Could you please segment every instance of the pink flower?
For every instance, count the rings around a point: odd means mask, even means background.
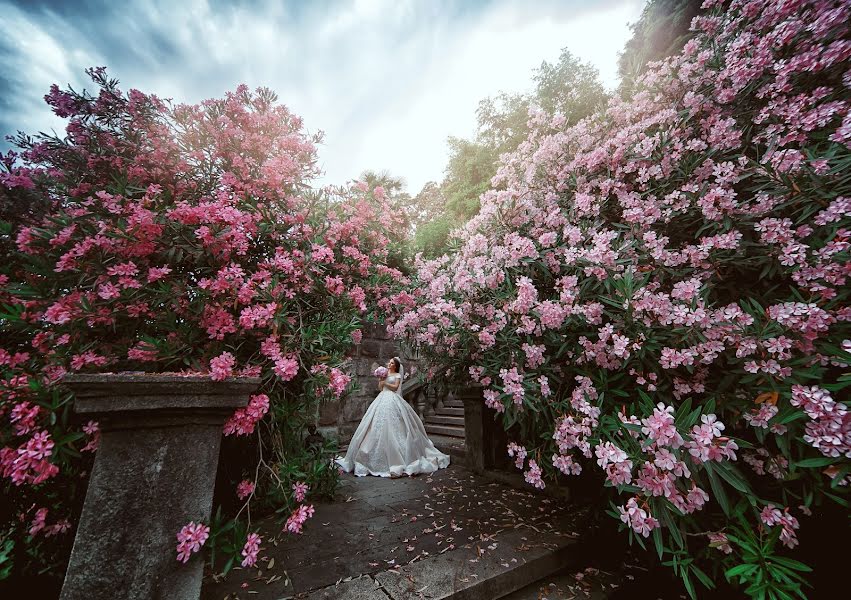
[[[361,344],[363,336],[363,332],[359,329],[357,329],[353,331],[351,335],[353,343],[357,345],[357,344]]]
[[[127,355],[129,360],[137,360],[141,362],[153,362],[158,360],[158,351],[156,347],[141,342],[134,347],[128,350]]]
[[[525,481],[538,489],[545,489],[545,484],[542,478],[542,473],[541,469],[535,460],[529,460],[529,470],[524,473]]]
[[[287,356],[276,360],[273,370],[280,378],[283,382],[291,381],[298,374],[299,368],[298,360],[291,356]]]
[[[388,372],[387,368],[383,367],[377,367],[373,373],[373,374],[376,378],[383,379],[387,377],[388,376]]]
[[[30,525],[29,532],[29,536],[34,536],[39,532],[45,528],[46,519],[48,512],[48,508],[41,508],[36,511],[35,517]]]
[[[242,480],[237,487],[237,494],[240,500],[243,500],[248,497],[254,492],[255,488],[255,484],[248,480]]]
[[[730,546],[728,538],[726,534],[722,532],[715,533],[710,531],[707,535],[710,541],[710,547],[715,548],[726,554],[732,553],[732,547]]]
[[[252,567],[256,564],[260,548],[260,544],[262,540],[261,536],[255,533],[252,533],[247,536],[247,539],[241,554],[244,558],[240,565],[244,568]]]
[[[758,408],[742,415],[743,419],[749,423],[753,427],[768,428],[770,419],[771,419],[778,414],[779,410],[776,406],[768,403],[764,403]]]
[[[796,518],[792,516],[787,508],[782,512],[773,505],[770,505],[763,508],[760,514],[760,519],[766,526],[771,527],[779,524],[782,528],[780,538],[781,542],[789,548],[794,548],[798,543],[795,532],[799,528],[799,524]]]
[[[256,424],[262,419],[269,410],[270,402],[269,397],[265,394],[258,394],[250,397],[248,406],[236,410],[234,414],[228,419],[223,428],[224,435],[248,435],[254,432]]]
[[[582,469],[581,465],[575,462],[572,456],[568,455],[560,455],[554,454],[552,457],[553,466],[560,470],[560,471],[566,475],[577,475],[581,473]]]
[[[329,388],[334,396],[338,398],[343,394],[351,381],[351,377],[338,368],[331,368],[329,375]]]
[[[212,375],[212,379],[215,381],[220,381],[232,376],[236,362],[234,356],[228,352],[224,352],[220,356],[213,358],[210,362],[210,367]]]
[[[617,507],[620,514],[621,521],[628,524],[637,533],[647,538],[654,529],[660,526],[659,521],[654,518],[649,512],[638,506],[635,496],[627,502],[626,506]]]
[[[210,528],[200,523],[190,522],[181,529],[177,534],[177,560],[184,563],[187,563],[192,553],[199,551],[209,537]]]
[[[597,462],[599,466],[605,470],[607,474],[607,479],[615,486],[627,484],[631,482],[633,464],[626,453],[610,442],[605,442],[595,447],[595,453],[598,458]]]
[[[292,487],[294,494],[295,501],[301,503],[304,499],[306,495],[309,490],[309,486],[307,484],[300,482],[296,482]]]
[[[165,277],[173,271],[169,266],[164,266],[162,267],[151,267],[148,272],[147,277],[147,281],[150,283],[157,281]]]
[[[15,405],[12,409],[9,417],[15,428],[16,435],[25,435],[35,429],[36,425],[36,420],[41,411],[41,407],[37,405],[32,405],[26,401]]]
[[[301,533],[303,525],[314,513],[314,507],[311,505],[304,505],[302,504],[296,509],[288,519],[284,528],[291,533]]]
[[[520,469],[524,469],[525,460],[527,456],[527,452],[526,447],[520,446],[513,442],[508,444],[507,450],[509,457],[515,458],[515,462],[516,468]]]
[[[100,433],[99,424],[91,419],[82,428],[84,432],[89,438],[87,443],[81,450],[81,452],[91,451],[92,452],[96,451],[99,445],[100,439]]]
[[[673,448],[677,448],[683,444],[683,440],[676,428],[673,415],[674,411],[673,407],[658,403],[651,416],[642,420],[642,432],[659,445],[667,445]]]

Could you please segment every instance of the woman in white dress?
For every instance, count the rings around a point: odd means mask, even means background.
[[[450,457],[437,450],[427,435],[423,425],[415,411],[400,395],[404,372],[399,357],[395,357],[387,363],[388,376],[379,381],[380,392],[370,405],[352,438],[346,456],[336,461],[344,471],[360,476],[370,475],[384,477],[396,477],[434,472],[449,465]]]

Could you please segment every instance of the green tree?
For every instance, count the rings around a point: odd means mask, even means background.
[[[522,94],[500,93],[482,100],[477,109],[477,133],[473,140],[454,137],[448,138],[449,158],[443,180],[439,185],[430,182],[414,199],[415,209],[423,214],[416,226],[414,250],[422,252],[428,257],[444,252],[450,239],[449,232],[478,213],[480,195],[490,188],[490,181],[495,174],[500,155],[514,150],[529,135],[528,116],[530,108],[538,107],[551,114],[558,112],[565,116],[567,123],[572,124],[589,115],[606,102],[608,96],[599,78],[599,73],[592,65],[584,63],[564,48],[556,62],[552,64],[545,61],[534,71],[532,79],[534,86],[531,92]],[[423,203],[431,203],[427,209],[419,207]]]
[[[479,196],[490,187],[490,181],[496,172],[497,150],[488,144],[451,137],[447,140],[450,148],[450,157],[445,173],[445,177],[441,187],[446,200],[446,210],[458,221],[463,223],[479,211]]]
[[[631,96],[636,80],[643,73],[650,62],[661,60],[679,52],[693,35],[689,30],[691,20],[701,12],[702,0],[648,0],[638,21],[630,26],[633,34],[620,54],[618,64],[618,72],[621,79],[620,92],[621,96]]]

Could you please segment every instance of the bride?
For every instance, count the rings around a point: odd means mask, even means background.
[[[450,457],[438,451],[428,437],[421,421],[416,413],[400,395],[404,372],[399,357],[394,357],[387,364],[388,376],[379,381],[380,392],[370,405],[352,438],[346,456],[336,461],[344,471],[360,476],[370,475],[384,477],[396,477],[429,473],[448,466]]]

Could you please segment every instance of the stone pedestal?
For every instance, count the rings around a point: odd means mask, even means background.
[[[495,421],[495,412],[485,406],[482,390],[480,386],[469,385],[456,391],[456,397],[463,401],[464,407],[465,433],[465,449],[467,465],[474,473],[481,474],[486,470],[493,469],[501,465],[501,457],[506,453],[507,437],[500,423]]]
[[[215,382],[209,378],[137,374],[69,375],[64,382],[75,392],[75,412],[99,421],[102,433],[60,600],[140,599],[197,600],[200,595],[203,562],[200,554],[194,554],[186,565],[176,560],[177,533],[187,522],[209,522],[223,424],[236,408],[244,406],[261,381],[254,377]]]

